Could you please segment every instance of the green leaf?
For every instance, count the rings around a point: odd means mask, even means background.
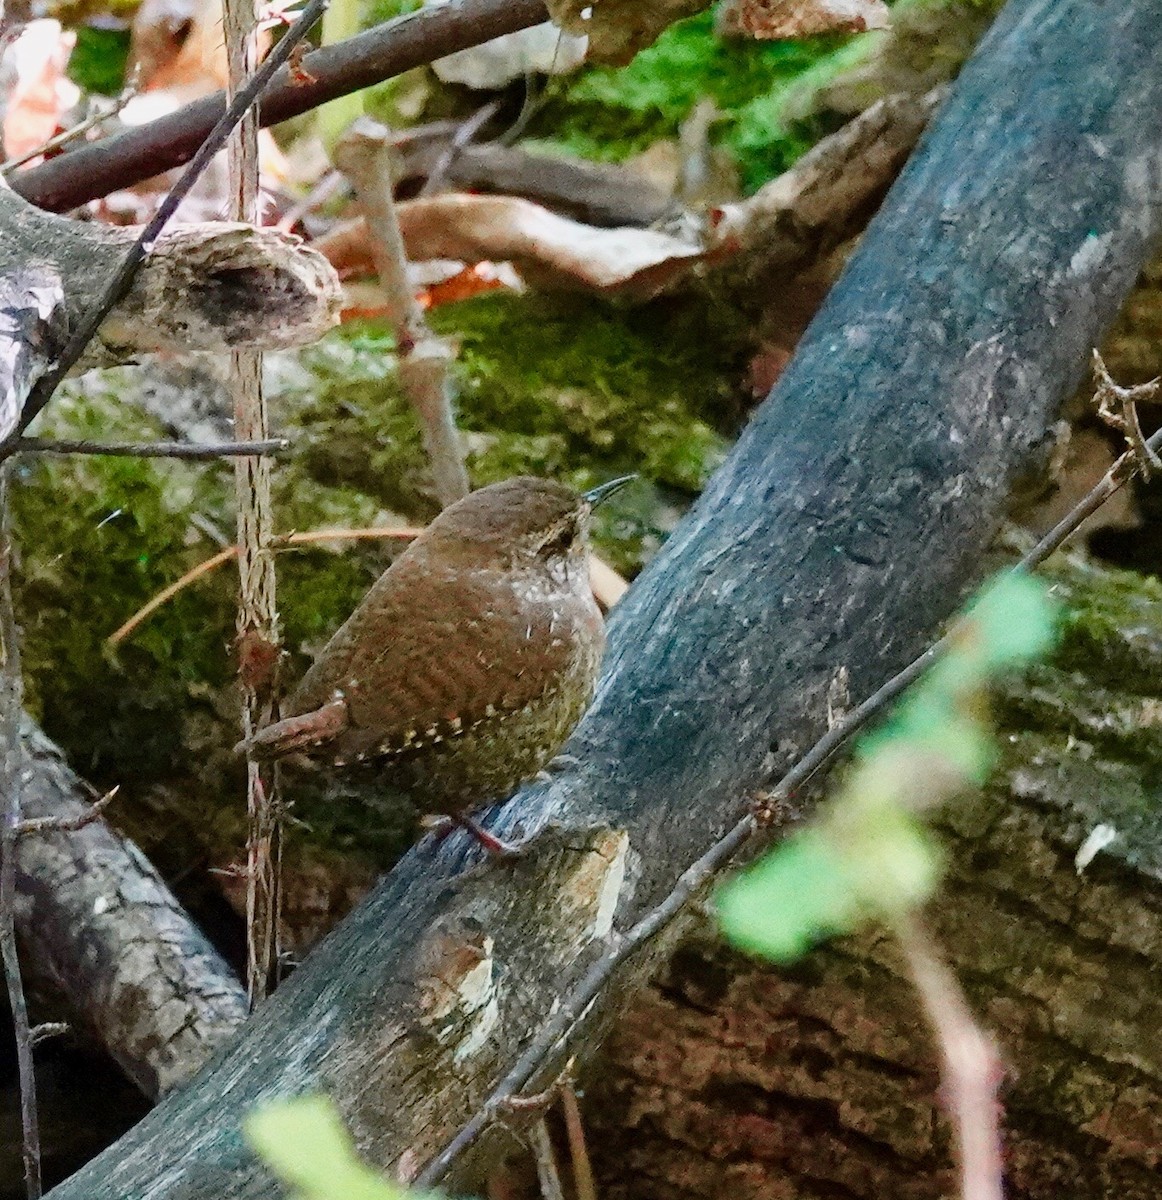
[[[941,865],[940,855],[926,827],[917,818],[900,806],[894,805],[878,810],[867,819],[850,826],[845,824],[833,831],[833,841],[841,847],[837,856],[843,866],[848,886],[858,901],[861,916],[891,918],[916,907],[932,896],[939,880]]]
[[[842,830],[825,826],[799,833],[721,889],[717,901],[720,924],[727,938],[743,949],[775,961],[792,962],[827,937],[850,932],[871,917],[890,915],[919,903],[931,894],[939,875],[939,859],[924,829],[899,808],[874,814],[874,819],[844,823]]]
[[[269,1103],[255,1111],[245,1122],[245,1134],[251,1146],[276,1175],[296,1189],[305,1200],[401,1200],[418,1195],[383,1177],[358,1159],[352,1142],[332,1101],[320,1094]]]
[[[808,830],[793,837],[747,871],[731,880],[720,890],[716,903],[721,926],[727,938],[741,949],[778,961],[792,961],[805,953],[822,938],[849,928],[856,916],[856,900],[832,845],[818,830]]]
[[[1008,573],[1000,577],[984,589],[969,610],[967,619],[976,625],[979,631],[977,642],[990,671],[1022,664],[1050,650],[1055,637],[1057,607],[1050,599],[1043,583],[1025,574]]]
[[[951,648],[910,692],[884,730],[862,740],[838,799],[821,821],[782,845],[722,890],[718,903],[721,925],[727,937],[743,948],[780,961],[795,959],[823,937],[850,931],[867,918],[891,918],[925,901],[934,892],[940,872],[940,855],[918,815],[970,785],[983,783],[997,753],[987,718],[987,681],[1001,669],[1022,663],[1045,650],[1053,639],[1055,610],[1040,582],[1010,573],[985,588],[955,630]]]

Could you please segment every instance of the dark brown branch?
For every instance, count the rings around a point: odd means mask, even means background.
[[[14,452],[54,455],[81,455],[172,458],[199,461],[234,456],[264,455],[286,450],[291,443],[285,438],[271,438],[262,441],[200,444],[183,442],[103,443],[85,440],[53,439],[21,436],[14,444]]]
[[[542,0],[453,0],[449,4],[431,5],[331,47],[326,47],[305,56],[301,66],[315,82],[299,82],[285,69],[278,73],[262,101],[259,120],[266,127],[314,109],[328,101],[372,85],[452,53],[545,21],[548,15]],[[164,118],[70,152],[30,170],[16,173],[9,181],[14,189],[35,205],[60,213],[188,162],[226,108],[221,92],[197,101]]]

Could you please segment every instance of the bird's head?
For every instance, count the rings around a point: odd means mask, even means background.
[[[584,568],[588,551],[590,516],[595,506],[636,476],[621,477],[581,494],[556,481],[522,475],[482,488],[445,509],[426,530],[422,538],[431,546],[463,563],[505,569],[542,566],[553,574],[576,565]]]

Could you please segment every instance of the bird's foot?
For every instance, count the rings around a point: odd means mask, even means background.
[[[468,832],[494,859],[513,859],[523,856],[523,849],[520,845],[507,842],[490,833],[471,818],[463,814],[456,815],[436,815],[423,818],[421,823],[435,834],[437,842],[441,841],[456,829],[461,828]]]

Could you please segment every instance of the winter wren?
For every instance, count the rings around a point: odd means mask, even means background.
[[[337,766],[372,760],[425,812],[447,814],[494,850],[501,845],[471,822],[469,811],[509,795],[521,781],[537,773],[559,749],[590,703],[605,642],[603,620],[590,588],[587,557],[590,513],[594,505],[630,480],[632,475],[579,495],[560,483],[521,476],[477,490],[443,511],[385,572],[330,641],[284,705],[284,718],[256,732],[249,747],[257,758],[273,758],[296,752]]]

